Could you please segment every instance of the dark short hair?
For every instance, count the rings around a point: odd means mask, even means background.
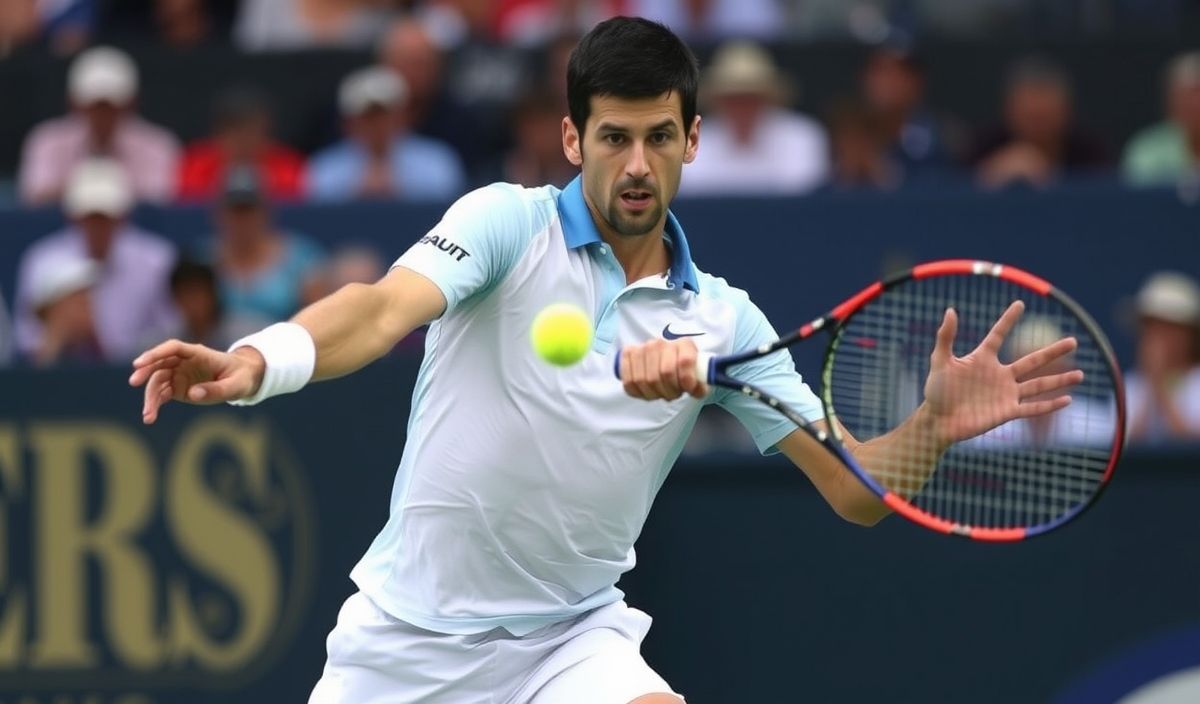
[[[626,99],[652,98],[667,93],[678,93],[681,99],[683,126],[687,131],[695,117],[700,65],[691,50],[663,24],[640,18],[616,17],[600,23],[585,35],[571,53],[567,75],[567,93],[569,116],[582,135],[591,110],[591,97],[596,96],[613,96]]]
[[[169,282],[170,290],[174,292],[179,290],[182,286],[192,283],[198,283],[215,291],[217,284],[215,271],[212,266],[199,260],[185,257],[178,260],[170,274]]]

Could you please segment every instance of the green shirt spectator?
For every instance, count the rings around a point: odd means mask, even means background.
[[[1188,176],[1200,174],[1200,51],[1179,56],[1173,60],[1168,69],[1166,87],[1167,119],[1136,134],[1127,145],[1122,160],[1122,174],[1127,182],[1136,186],[1168,185]]]

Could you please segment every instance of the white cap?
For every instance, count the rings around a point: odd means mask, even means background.
[[[134,194],[126,171],[117,161],[105,158],[92,158],[80,162],[71,173],[65,189],[63,207],[68,217],[77,218],[92,214],[102,214],[114,218],[123,218],[134,206]]]
[[[31,286],[29,296],[29,302],[32,309],[37,311],[60,300],[68,295],[90,287],[98,281],[100,273],[100,265],[95,261],[81,254],[59,251],[50,256],[38,259],[31,274]]]
[[[109,47],[96,47],[82,53],[73,61],[68,74],[68,95],[73,102],[84,105],[107,101],[116,105],[125,105],[135,97],[138,89],[138,72],[133,60],[122,51]]]
[[[340,86],[339,103],[342,114],[348,116],[359,115],[373,106],[393,108],[402,106],[408,98],[408,87],[403,78],[390,69],[380,66],[373,66],[355,71],[344,78]]]
[[[759,44],[742,39],[724,44],[716,50],[706,76],[706,88],[713,95],[734,94],[759,94],[778,100],[784,99],[788,93],[786,83],[768,52]]]
[[[1182,273],[1170,271],[1163,271],[1152,274],[1138,293],[1136,301],[1138,314],[1142,316],[1185,325],[1200,325],[1200,288],[1194,279]]]
[[[1038,314],[1030,314],[1025,316],[1009,334],[1009,346],[1014,359],[1022,357],[1030,353],[1054,343],[1065,337],[1063,329],[1052,317]]]

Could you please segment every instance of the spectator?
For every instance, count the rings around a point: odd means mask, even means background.
[[[1200,52],[1191,52],[1178,57],[1171,62],[1166,79],[1166,120],[1139,132],[1132,138],[1123,155],[1122,169],[1125,180],[1135,186],[1165,185],[1200,176]]]
[[[0,57],[6,56],[16,48],[32,41],[39,33],[40,25],[37,5],[39,0],[8,0],[0,4]]]
[[[352,73],[344,79],[339,92],[339,102],[345,123],[346,139],[319,152],[310,162],[309,195],[314,199],[326,201],[366,198],[386,198],[450,200],[461,193],[464,187],[462,168],[453,150],[442,142],[409,133],[398,126],[408,91],[402,79],[385,67],[370,67]]]
[[[163,46],[181,50],[186,50],[228,42],[237,0],[122,0],[104,3],[104,11],[100,19],[100,35],[104,38],[112,37],[119,43],[132,42],[145,43],[151,38]]]
[[[1005,123],[980,136],[970,159],[981,185],[990,188],[1000,188],[1015,183],[1044,187],[1064,176],[1098,171],[1108,166],[1108,155],[1104,146],[1074,124],[1071,88],[1066,72],[1038,57],[1021,61],[1013,67],[1007,79],[1005,99]]]
[[[178,262],[170,274],[170,289],[173,302],[179,313],[179,326],[166,336],[203,344],[219,349],[225,349],[241,338],[261,328],[264,321],[245,318],[235,319],[225,315],[220,303],[216,271],[208,264],[185,259]],[[148,340],[149,345],[155,344],[161,340]]]
[[[536,63],[529,52],[499,42],[491,24],[491,3],[479,0],[457,0],[438,4],[422,14],[420,24],[414,27],[405,22],[392,32],[409,45],[408,51],[428,52],[427,44],[437,52],[452,51],[440,82],[445,104],[456,111],[443,110],[435,119],[432,115],[422,122],[418,131],[456,146],[470,173],[489,165],[511,146],[511,132],[508,117],[515,102],[534,82]],[[448,15],[456,24],[452,32],[439,27],[435,15]],[[382,61],[403,73],[405,69],[389,60]],[[414,94],[423,90],[410,82]],[[454,124],[442,122],[453,118]]]
[[[828,178],[830,169],[828,140],[823,128],[814,120],[781,107],[787,92],[784,80],[766,51],[756,43],[734,42],[719,47],[707,72],[705,89],[713,109],[701,128],[701,147],[681,185],[681,195],[733,194],[796,194],[813,190]]]
[[[551,184],[563,187],[578,174],[578,169],[565,159],[561,138],[561,126],[564,113],[564,104],[555,93],[547,91],[536,91],[526,95],[517,105],[513,120],[516,145],[504,156],[495,178],[487,179],[521,184],[528,187]]]
[[[214,258],[222,308],[231,319],[230,323],[239,326],[285,320],[304,306],[320,297],[326,289],[321,272],[324,257],[320,247],[307,238],[282,232],[273,225],[266,192],[257,171],[251,167],[235,166],[227,172],[221,201],[216,213],[217,235],[214,245]]]
[[[209,201],[218,195],[226,171],[231,164],[250,165],[259,170],[269,197],[275,200],[295,200],[303,196],[304,158],[298,152],[272,139],[271,134],[271,116],[266,98],[255,88],[237,87],[227,91],[218,98],[214,112],[214,136],[190,145],[185,151],[180,170],[178,196],[182,201]]]
[[[160,203],[174,197],[180,145],[170,133],[141,119],[134,111],[138,82],[137,70],[132,60],[121,51],[107,47],[98,47],[79,54],[68,72],[68,93],[72,108],[71,114],[42,123],[33,129],[25,143],[19,174],[19,189],[22,200],[31,205],[44,205],[60,200],[67,181],[75,166],[88,157],[105,156],[119,161],[132,179],[133,197]]]
[[[905,181],[945,172],[952,166],[947,141],[948,130],[942,120],[936,117],[924,103],[925,89],[924,69],[918,57],[909,49],[893,46],[876,49],[867,60],[861,78],[863,96],[867,106],[877,114],[885,144],[892,162],[900,171]]]
[[[28,355],[35,366],[45,367],[66,363],[98,363],[104,359],[97,335],[91,301],[92,291],[99,278],[99,265],[81,252],[58,250],[36,261],[30,272],[29,307],[42,329],[38,344]]]
[[[684,37],[690,40],[708,40],[734,37],[767,40],[779,38],[786,28],[785,3],[779,0],[645,0],[625,0],[628,13],[662,22]]]
[[[1110,447],[1116,434],[1116,414],[1112,398],[1097,398],[1084,393],[1073,394],[1069,405],[1048,414],[1012,420],[967,441],[964,447],[981,448],[1005,447],[1029,449],[1051,447]],[[1010,332],[1004,343],[1001,357],[1012,363],[1068,336],[1055,317],[1028,312]],[[1075,353],[1070,353],[1040,368],[1036,377],[1046,377],[1080,368]],[[1028,401],[1047,400],[1061,394],[1061,390],[1022,399]],[[1086,379],[1078,391],[1085,391],[1089,385]]]
[[[903,178],[903,172],[897,163],[894,151],[888,148],[890,133],[879,113],[858,100],[844,100],[836,102],[830,112],[828,123],[830,127],[832,150],[832,185],[841,189],[866,188],[884,190],[892,190],[900,186]]]
[[[386,15],[366,2],[346,0],[242,0],[234,31],[238,46],[245,51],[288,51],[315,48],[364,49],[370,47],[377,41]]]
[[[41,37],[52,52],[63,55],[77,52],[88,43],[95,22],[96,0],[3,0],[0,4],[0,58],[18,47]]]
[[[1200,287],[1191,277],[1175,272],[1158,272],[1149,278],[1137,295],[1138,331],[1136,368],[1125,375],[1129,435],[1130,442],[1154,443],[1200,438]]]
[[[95,355],[109,361],[127,361],[145,338],[168,331],[176,322],[167,291],[167,278],[176,255],[170,243],[125,222],[133,203],[133,189],[121,166],[113,160],[95,158],[81,162],[71,174],[62,205],[71,225],[32,244],[22,257],[19,267],[16,306],[16,338],[19,352],[30,358],[42,358],[48,345],[57,345],[46,336],[62,333],[46,326],[49,322],[42,308],[53,297],[47,294],[47,277],[64,266],[77,267],[76,260],[89,260],[95,263],[96,276],[87,295],[94,329]],[[67,304],[72,331],[82,318],[81,306],[74,302]],[[70,279],[77,291],[89,276]],[[58,286],[48,288],[53,293],[62,293]],[[75,343],[82,341],[74,335],[68,336]]]

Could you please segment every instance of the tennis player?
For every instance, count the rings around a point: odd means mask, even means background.
[[[309,700],[314,704],[446,703],[451,704],[677,704],[682,700],[638,652],[651,618],[626,604],[614,583],[635,564],[634,544],[653,500],[705,403],[719,403],[742,420],[762,452],[780,450],[801,467],[836,511],[848,520],[871,526],[888,511],[825,450],[772,410],[740,394],[710,392],[693,371],[697,352],[726,353],[776,339],[776,332],[744,292],[695,269],[683,229],[667,208],[700,144],[700,119],[696,113],[698,65],[690,50],[664,26],[640,19],[618,18],[600,24],[583,38],[569,60],[569,116],[562,121],[565,156],[583,172],[563,190],[496,184],[466,194],[373,285],[349,285],[284,322],[240,341],[226,353],[172,339],[135,359],[132,385],[146,384],[143,421],[153,423],[165,402],[253,404],[317,380],[345,375],[380,357],[419,325],[430,324],[387,523],[350,576],[360,590],[346,601],[328,641],[327,665]],[[867,467],[876,466],[896,442],[929,444],[931,464],[943,444],[967,432],[961,407],[936,391],[944,386],[968,387],[993,416],[985,424],[1062,407],[1065,397],[1021,405],[1015,381],[1006,377],[994,354],[950,355],[956,318],[949,312],[939,333],[928,401],[893,434],[851,447]],[[537,311],[556,300],[576,304],[594,315],[595,344],[582,362],[564,371],[543,363],[531,351],[527,330]],[[817,419],[822,409],[785,352],[748,363],[737,372]],[[1001,338],[1021,314],[1018,305],[1003,315],[992,332]],[[624,389],[612,376],[618,353]]]

